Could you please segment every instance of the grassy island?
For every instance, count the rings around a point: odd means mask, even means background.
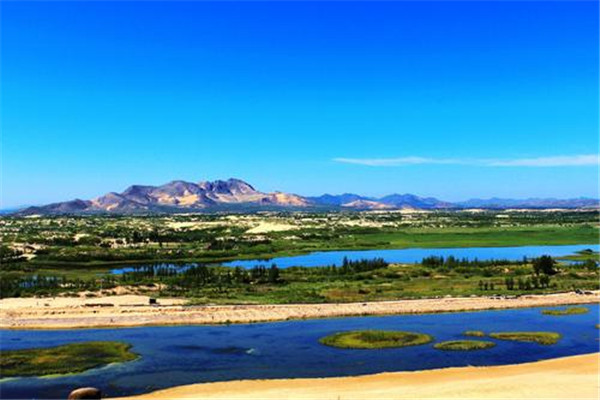
[[[589,312],[589,309],[585,307],[568,307],[570,308],[562,309],[552,309],[542,310],[542,314],[546,315],[557,316],[563,316],[574,315],[585,314]]]
[[[561,336],[559,333],[553,332],[501,332],[497,333],[490,333],[489,336],[496,339],[512,341],[529,342],[533,342],[538,343],[544,345],[551,345],[557,343]]]
[[[471,331],[466,331],[462,334],[465,336],[476,337],[484,337],[485,335],[486,334],[482,331],[475,330],[469,330]]]
[[[489,341],[475,340],[458,340],[454,341],[447,341],[434,344],[434,348],[441,350],[454,351],[466,351],[479,350],[491,348],[495,346],[495,343]]]
[[[95,341],[91,342],[75,343],[48,348],[39,348],[4,351],[0,352],[0,378],[23,376],[41,376],[59,374],[77,373],[112,363],[130,361],[136,359],[138,355],[130,351],[130,345],[122,342],[106,341]]]
[[[427,344],[433,341],[433,337],[426,334],[412,332],[394,331],[368,330],[362,331],[354,331],[342,332],[321,338],[320,343],[329,346],[341,348],[356,349],[371,349],[394,348],[419,345]]]

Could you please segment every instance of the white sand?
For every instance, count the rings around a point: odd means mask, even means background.
[[[363,315],[378,315],[424,313],[544,306],[570,305],[600,302],[600,290],[588,295],[580,295],[573,293],[565,293],[546,295],[530,295],[517,298],[472,297],[466,298],[446,298],[355,303],[325,304],[247,305],[201,306],[184,306],[185,300],[179,299],[158,299],[159,306],[149,306],[149,296],[128,295],[87,298],[77,298],[59,297],[48,299],[24,298],[9,298],[0,300],[0,328],[17,329],[45,329],[134,326],[153,325],[235,323],[239,323]]]
[[[345,400],[353,399],[368,400],[401,399],[599,399],[598,364],[599,358],[597,353],[586,355],[569,357],[517,365],[452,368],[413,372],[384,373],[380,374],[354,377],[311,379],[254,380],[200,384],[181,386],[134,397],[127,399],[195,399],[228,400],[232,399]]]

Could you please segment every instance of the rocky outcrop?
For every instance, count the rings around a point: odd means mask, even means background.
[[[232,178],[228,180],[204,181],[197,183],[175,180],[160,186],[136,185],[131,186],[121,193],[112,192],[89,201],[77,200],[37,207],[30,207],[18,213],[23,215],[42,214],[120,213],[175,212],[202,210],[224,206],[229,207],[237,205],[288,207],[307,207],[314,203],[301,196],[281,192],[267,193],[258,191],[251,185],[241,180]]]
[[[102,399],[102,393],[99,389],[92,387],[83,387],[85,388],[80,388],[72,391],[68,396],[67,400],[82,400]]]

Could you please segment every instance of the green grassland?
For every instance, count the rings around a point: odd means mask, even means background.
[[[547,245],[597,243],[600,232],[598,225],[598,212],[551,212],[487,212],[483,213],[447,212],[435,212],[409,215],[394,213],[279,214],[238,216],[216,215],[125,217],[90,217],[0,218],[0,234],[6,247],[12,244],[35,247],[35,256],[27,263],[38,268],[59,268],[72,269],[99,268],[122,264],[168,261],[181,261],[219,262],[233,259],[278,257],[323,250],[380,249],[422,247],[457,247]],[[252,233],[251,228],[263,223],[288,225],[289,230]]]
[[[513,296],[535,293],[539,294],[573,290],[574,287],[589,290],[599,289],[596,275],[590,275],[585,271],[580,274],[571,272],[553,278],[552,287],[527,290],[509,290],[504,286],[501,272],[483,272],[475,271],[464,274],[453,272],[438,274],[433,270],[417,266],[404,266],[392,265],[387,268],[366,273],[355,274],[351,277],[321,277],[309,271],[303,272],[282,270],[281,275],[285,283],[216,288],[212,287],[205,287],[190,291],[165,290],[162,294],[189,297],[192,304],[254,304],[315,303],[376,301],[454,296],[508,295]],[[480,290],[478,284],[482,279],[491,282],[496,282],[494,290]],[[520,267],[506,267],[514,272]],[[492,274],[492,277],[481,277],[480,273],[487,275]]]
[[[28,376],[40,376],[60,374],[68,374],[81,372],[113,363],[130,361],[139,357],[134,353],[130,351],[130,345],[121,342],[97,341],[93,342],[74,343],[50,348],[40,348],[5,351],[0,352],[0,378]]]
[[[223,260],[251,258],[269,258],[319,250],[430,247],[499,246],[598,243],[598,212],[573,212],[486,212],[482,213],[444,212],[421,213],[407,216],[397,213],[340,213],[326,214],[282,213],[259,215],[203,215],[118,217],[114,216],[20,218],[0,217],[0,234],[2,238],[0,269],[0,296],[45,296],[89,290],[109,293],[117,285],[161,288],[152,295],[189,298],[191,304],[272,304],[370,301],[449,296],[511,295],[599,289],[599,268],[588,265],[559,265],[549,283],[540,282],[531,265],[522,262],[460,266],[430,266],[418,264],[393,264],[342,273],[328,268],[292,268],[278,270],[276,278],[217,266]],[[107,274],[118,265],[153,264],[160,263],[204,262],[209,263],[211,279],[193,280],[190,286],[188,276],[157,276],[140,274],[121,277]],[[289,230],[249,233],[250,229],[264,223],[288,224]],[[519,283],[508,287],[507,277]]]
[[[98,267],[134,263],[173,261],[188,262],[192,261],[207,262],[219,262],[240,259],[268,258],[297,255],[317,251],[340,250],[389,249],[412,248],[521,246],[532,245],[558,245],[592,243],[596,242],[600,231],[597,227],[585,226],[570,227],[542,226],[544,227],[490,228],[409,228],[394,232],[378,231],[350,230],[331,233],[323,230],[307,231],[293,231],[286,233],[291,239],[283,238],[281,233],[271,233],[268,243],[257,244],[245,242],[242,238],[235,240],[231,239],[230,249],[207,249],[199,242],[195,242],[159,247],[149,244],[134,248],[104,249],[94,246],[52,246],[47,249],[47,254],[42,254],[30,263],[39,266]]]
[[[55,295],[61,293],[73,293],[84,290],[103,290],[108,293],[116,286],[124,285],[136,288],[160,287],[159,292],[153,291],[152,296],[189,298],[191,304],[272,304],[374,301],[431,297],[458,296],[508,295],[539,294],[576,290],[598,290],[599,269],[591,270],[577,265],[560,267],[555,275],[549,277],[550,283],[542,287],[530,264],[514,264],[490,266],[449,267],[434,267],[417,264],[390,264],[368,270],[343,273],[326,268],[291,268],[278,270],[276,280],[265,277],[252,277],[254,271],[243,271],[248,278],[241,281],[232,280],[231,276],[239,273],[235,269],[224,267],[208,267],[216,278],[209,281],[196,282],[183,275],[178,277],[171,276],[133,275],[116,276],[96,275],[90,271],[85,274],[62,274],[58,276],[65,280],[53,285],[42,285],[36,288],[15,290],[10,284],[32,278],[25,278],[27,273],[3,272],[1,276],[2,295],[6,297]],[[527,284],[522,286],[507,287],[506,282],[507,278]],[[52,270],[44,270],[48,277],[53,277]],[[40,282],[41,270],[35,276]]]
[[[421,333],[397,331],[363,330],[365,331],[357,331],[341,332],[321,338],[320,343],[333,347],[349,349],[375,349],[394,348],[428,344],[434,339],[429,335]]]

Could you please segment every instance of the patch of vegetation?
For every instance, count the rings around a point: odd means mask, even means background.
[[[589,312],[589,309],[585,307],[568,307],[570,308],[560,309],[555,309],[541,310],[542,314],[546,315],[559,316],[563,316],[574,315],[585,314]]]
[[[138,355],[130,351],[130,345],[122,342],[106,341],[75,343],[48,348],[39,348],[4,351],[0,352],[0,378],[24,376],[41,376],[59,374],[77,373],[112,363],[130,361],[136,359]]]
[[[505,246],[598,243],[598,211],[592,210],[584,212],[525,212],[491,211],[476,213],[454,211],[448,212],[440,211],[406,215],[395,213],[291,213],[287,212],[264,214],[221,214],[154,216],[53,216],[34,218],[0,216],[0,235],[6,248],[0,251],[1,262],[19,263],[34,254],[28,264],[47,265],[54,263],[72,267],[106,265],[118,263],[175,261],[222,261],[234,258],[265,258],[298,254],[321,250],[454,247],[481,246]],[[274,231],[257,234],[248,233],[249,229],[262,223],[290,225],[295,228],[284,231]]]
[[[397,331],[367,330],[355,331],[341,332],[319,339],[320,343],[328,346],[351,349],[373,349],[394,348],[419,345],[427,344],[433,341],[433,337],[429,335],[421,333]]]
[[[486,334],[482,331],[476,330],[472,330],[468,331],[466,331],[462,334],[465,336],[476,337],[484,337],[485,335]]]
[[[570,266],[552,277],[542,274],[538,277],[532,273],[532,264],[489,265],[487,261],[481,265],[473,262],[467,267],[428,267],[418,264],[389,264],[380,259],[349,261],[338,266],[279,268],[275,265],[259,265],[250,269],[215,266],[198,263],[180,264],[152,264],[136,267],[120,275],[102,275],[95,270],[75,269],[67,271],[60,269],[53,273],[47,267],[39,268],[25,264],[18,268],[3,265],[0,269],[0,297],[53,296],[84,291],[109,291],[122,284],[136,290],[147,291],[151,288],[161,288],[152,292],[152,296],[188,298],[191,304],[276,304],[378,301],[445,296],[511,295],[516,296],[528,293],[540,294],[576,290],[598,290],[600,269],[590,271],[579,266]]]
[[[454,341],[447,341],[434,344],[434,348],[441,350],[454,351],[469,351],[486,349],[491,348],[495,346],[494,342],[478,340],[458,340]]]
[[[496,333],[490,333],[489,336],[496,339],[511,341],[529,342],[533,342],[538,343],[544,345],[549,345],[556,344],[561,337],[560,333],[550,332],[500,332]]]
[[[596,243],[598,235],[598,212],[536,212],[487,211],[480,213],[436,211],[412,214],[386,213],[330,213],[288,212],[261,214],[205,214],[159,216],[65,216],[30,218],[0,216],[0,297],[56,296],[85,291],[109,291],[118,286],[128,286],[137,291],[149,287],[160,288],[151,295],[186,298],[193,304],[276,304],[377,301],[448,296],[462,296],[539,294],[579,290],[599,290],[600,268],[576,264],[571,265],[557,264],[551,259],[487,260],[429,257],[416,264],[389,264],[383,260],[348,260],[338,266],[279,268],[269,262],[250,270],[218,266],[220,262],[236,259],[263,259],[309,253],[314,251],[486,246],[500,246]],[[289,225],[289,230],[252,233],[251,228],[261,224]],[[140,266],[121,275],[110,275],[110,269],[136,264]],[[592,253],[584,251],[587,257],[595,257]]]

